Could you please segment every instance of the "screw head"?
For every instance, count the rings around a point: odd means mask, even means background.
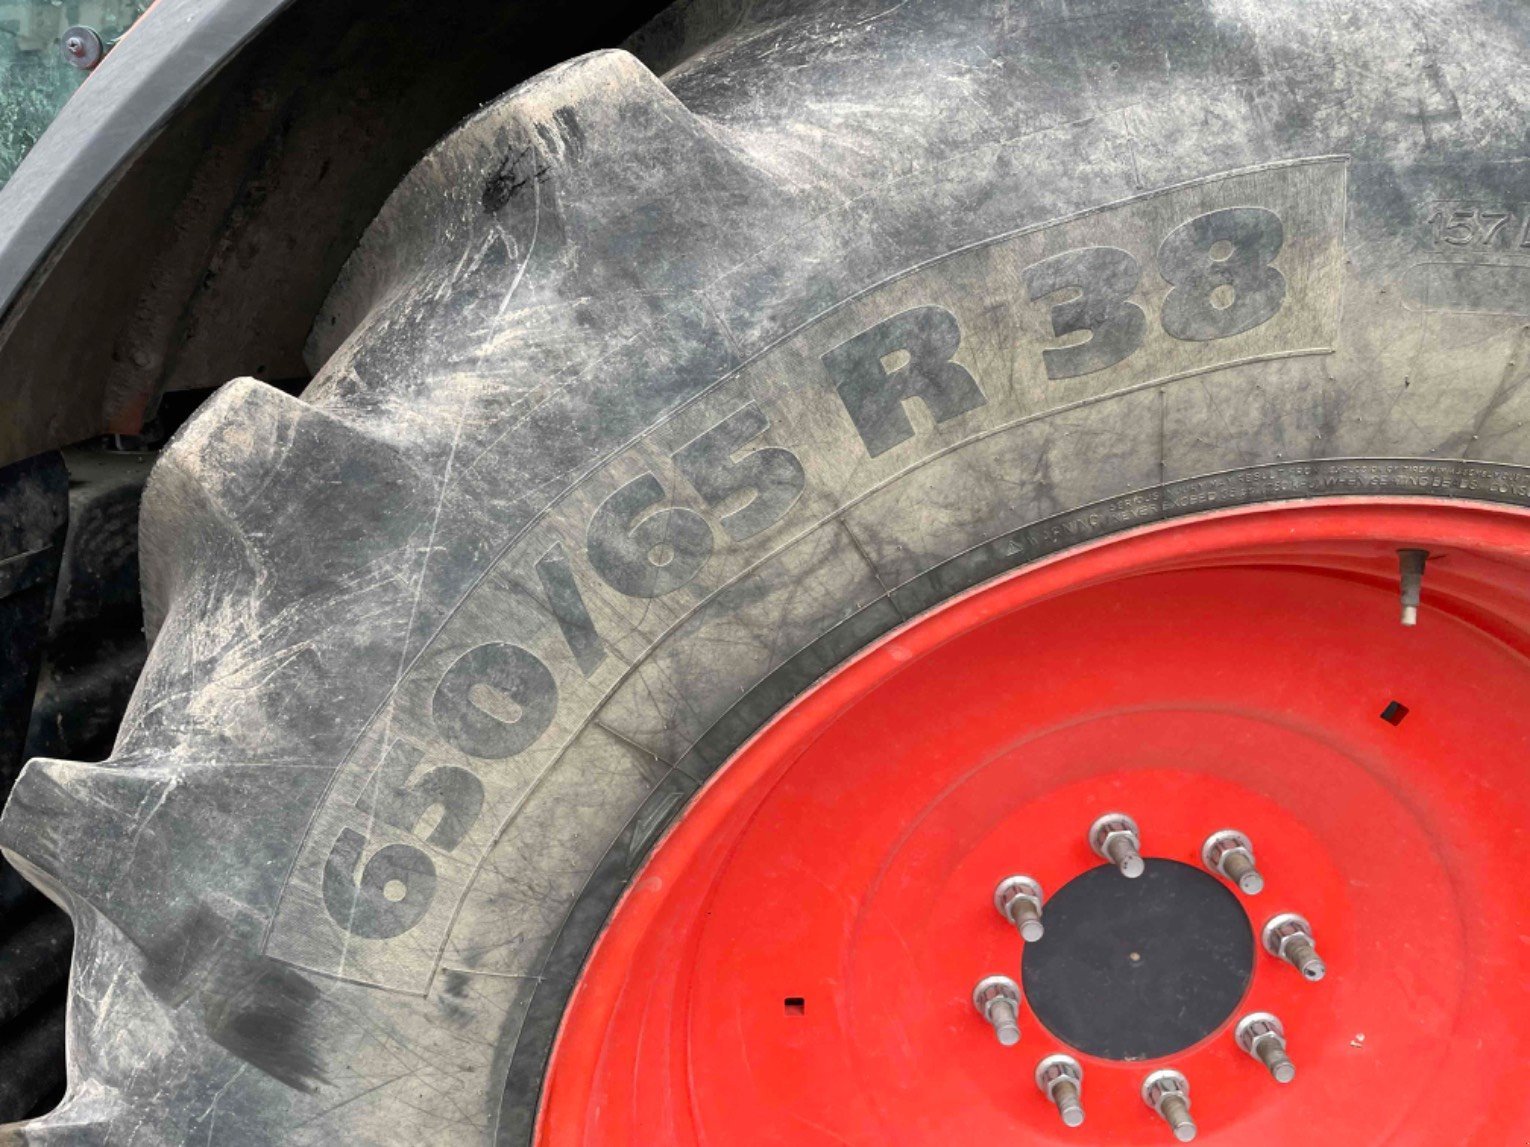
[[[65,61],[72,66],[85,70],[90,70],[100,63],[106,52],[106,45],[99,33],[86,25],[74,25],[65,30],[60,41],[60,53]]]

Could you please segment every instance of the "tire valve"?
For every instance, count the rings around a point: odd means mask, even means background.
[[[1401,624],[1409,627],[1416,626],[1421,598],[1421,588],[1428,552],[1420,549],[1403,549],[1398,551],[1400,568]]]
[[[1028,875],[1013,875],[1000,882],[994,893],[994,903],[1000,914],[1017,928],[1023,940],[1029,942],[1040,940],[1044,934],[1044,926],[1041,918],[1043,895],[1040,883]]]
[[[1182,1073],[1172,1069],[1162,1069],[1147,1076],[1143,1082],[1141,1094],[1144,1102],[1164,1119],[1179,1142],[1190,1142],[1196,1137],[1198,1129],[1190,1114],[1189,1083]]]
[[[1057,1108],[1062,1121],[1067,1127],[1077,1127],[1083,1123],[1085,1116],[1081,1101],[1082,1068],[1077,1060],[1067,1054],[1055,1054],[1042,1059],[1037,1066],[1035,1076],[1037,1086]]]
[[[1317,952],[1310,924],[1302,917],[1293,913],[1284,913],[1268,919],[1262,931],[1263,946],[1271,954],[1295,966],[1308,982],[1321,981],[1326,974],[1326,965]]]
[[[1091,826],[1088,835],[1090,846],[1096,854],[1114,864],[1124,877],[1134,879],[1141,876],[1146,866],[1139,852],[1140,838],[1137,823],[1124,813],[1112,812],[1099,817]]]
[[[1283,1026],[1277,1017],[1268,1012],[1255,1012],[1244,1016],[1236,1025],[1234,1033],[1237,1044],[1246,1053],[1263,1064],[1277,1083],[1286,1084],[1294,1079],[1296,1068],[1287,1055]]]
[[[1256,867],[1251,841],[1245,834],[1233,829],[1223,829],[1214,833],[1203,842],[1202,855],[1203,863],[1208,870],[1235,883],[1242,892],[1248,895],[1257,895],[1264,889],[1264,878]]]
[[[1007,976],[993,975],[980,980],[973,991],[973,1003],[978,1012],[993,1028],[999,1043],[1007,1047],[1017,1044],[1021,1037],[1018,1021],[1021,996],[1018,984]]]

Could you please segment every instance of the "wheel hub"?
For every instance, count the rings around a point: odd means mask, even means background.
[[[1129,1061],[1165,1057],[1196,1044],[1222,1027],[1243,999],[1254,972],[1255,942],[1248,914],[1228,887],[1204,870],[1172,860],[1148,860],[1140,879],[1123,879],[1115,868],[1101,865],[1070,880],[1045,902],[1045,941],[1023,947],[1021,982],[1025,999],[1039,1023],[1070,1049],[1106,1059]]]
[[[1530,908],[1523,753],[1530,740],[1530,560],[1525,514],[1442,503],[1349,501],[1229,513],[1134,533],[1041,564],[964,596],[886,638],[793,704],[718,774],[639,874],[593,954],[559,1035],[538,1125],[541,1141],[565,1144],[1107,1142],[1280,1135],[1285,1120],[1310,1142],[1505,1142],[1526,1130],[1522,1096],[1530,1087],[1525,951],[1516,921]],[[1399,625],[1399,549],[1430,552],[1417,627]],[[1003,1044],[1004,1010],[974,999],[974,985],[996,976],[1018,983],[1017,1045]],[[1141,866],[1090,827],[1118,809],[1134,820]],[[995,890],[1017,873],[1040,885],[1037,920]],[[1415,1087],[1475,1094],[1470,1128]]]

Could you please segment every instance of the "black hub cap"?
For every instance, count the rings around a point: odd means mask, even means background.
[[[1204,870],[1174,861],[1149,859],[1142,877],[1127,880],[1112,866],[1100,866],[1074,878],[1046,900],[1044,938],[1026,946],[1022,963],[1023,988],[1030,1009],[1049,1031],[1076,1050],[1110,1060],[1144,1060],[1172,1054],[1196,1043],[1218,1029],[1239,1005],[1251,980],[1256,945],[1249,919],[1233,892]]]

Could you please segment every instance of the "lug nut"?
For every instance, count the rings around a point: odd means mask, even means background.
[[[1149,1074],[1143,1082],[1141,1094],[1145,1103],[1162,1117],[1173,1131],[1177,1140],[1181,1142],[1189,1142],[1195,1138],[1198,1130],[1190,1114],[1190,1103],[1188,1082],[1184,1075],[1174,1069],[1163,1069]]]
[[[1080,1099],[1082,1076],[1082,1068],[1076,1059],[1066,1054],[1055,1054],[1045,1058],[1038,1063],[1035,1074],[1036,1085],[1058,1109],[1062,1122],[1068,1127],[1076,1127],[1082,1124],[1085,1118]]]
[[[1210,871],[1235,883],[1242,892],[1248,895],[1256,895],[1264,889],[1264,879],[1256,868],[1251,840],[1244,834],[1234,829],[1223,829],[1212,834],[1204,841],[1202,852],[1203,863]]]
[[[1317,953],[1310,924],[1302,917],[1293,913],[1284,913],[1268,919],[1262,931],[1262,944],[1269,953],[1295,966],[1307,981],[1317,982],[1326,976],[1326,965]]]
[[[1091,826],[1088,835],[1090,846],[1096,854],[1114,864],[1125,877],[1134,879],[1142,875],[1145,865],[1139,853],[1140,839],[1138,827],[1135,821],[1124,813],[1112,812],[1099,817]]]
[[[994,896],[994,903],[1000,914],[1017,928],[1023,940],[1033,942],[1041,939],[1045,931],[1041,916],[1043,894],[1041,886],[1034,878],[1024,875],[1015,875],[1006,878],[997,886]]]
[[[1234,1034],[1238,1046],[1249,1055],[1264,1064],[1277,1083],[1290,1083],[1296,1074],[1295,1066],[1287,1056],[1283,1025],[1275,1015],[1264,1012],[1255,1012],[1243,1017],[1236,1026]]]
[[[993,1027],[999,1043],[1004,1046],[1012,1046],[1020,1041],[1021,1036],[1018,1019],[1021,996],[1018,984],[1007,976],[995,975],[980,980],[973,991],[973,1003],[978,1012]]]

